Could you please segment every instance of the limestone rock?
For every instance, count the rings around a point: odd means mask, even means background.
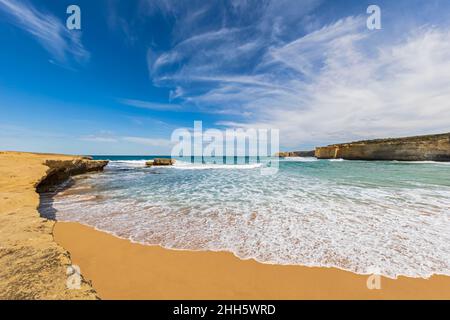
[[[72,175],[101,170],[108,163],[86,160],[81,157],[57,155],[10,152],[0,152],[0,194],[4,195],[0,199],[0,299],[98,299],[96,292],[88,281],[83,278],[79,289],[71,290],[67,288],[67,268],[72,264],[69,253],[53,240],[52,230],[55,222],[41,217],[37,209],[39,205],[39,195],[35,189],[48,190],[56,183],[60,183]]]
[[[71,161],[51,160],[47,160],[45,163],[49,168],[45,176],[36,188],[38,192],[46,192],[50,191],[59,184],[63,182],[72,176],[85,173],[91,172],[102,171],[109,161],[95,161],[83,158],[85,157]]]
[[[394,160],[401,161],[450,161],[450,132],[445,134],[418,136],[402,138],[380,139],[354,142],[341,144],[337,144],[324,147],[318,147],[315,152],[315,156],[320,159],[338,159],[340,158],[348,160],[383,160],[390,161]]]
[[[313,150],[311,151],[302,151],[284,152],[280,152],[275,155],[275,156],[283,158],[286,157],[315,157],[315,151]]]
[[[175,162],[175,160],[174,159],[160,158],[156,158],[150,161],[146,162],[146,166],[170,166],[174,164]]]

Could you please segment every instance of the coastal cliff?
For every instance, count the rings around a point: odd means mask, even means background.
[[[284,152],[280,152],[275,155],[275,156],[284,158],[285,157],[314,157],[315,155],[315,151],[313,150],[311,151],[302,151]]]
[[[53,229],[55,222],[40,217],[38,210],[39,202],[39,195],[37,191],[49,191],[54,186],[74,175],[94,171],[101,171],[107,165],[108,161],[92,161],[85,157],[11,152],[0,152],[0,299],[98,299],[97,294],[90,284],[83,280],[80,289],[70,290],[66,288],[67,274],[67,267],[71,265],[70,254],[53,240]]]
[[[331,145],[324,147],[320,147],[316,148],[315,155],[318,159],[335,159],[358,160],[378,160],[417,161],[450,161],[450,132],[444,134],[420,136],[401,138],[383,139],[362,141],[340,144]]]

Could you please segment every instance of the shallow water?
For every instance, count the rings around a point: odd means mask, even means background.
[[[115,157],[103,173],[77,177],[73,186],[57,194],[44,196],[42,211],[53,212],[58,220],[80,222],[131,240],[147,244],[158,244],[169,248],[199,250],[228,250],[243,258],[253,258],[266,263],[335,267],[363,274],[378,273],[391,277],[402,275],[417,277],[428,277],[433,274],[450,275],[450,165],[443,163],[366,162],[362,161],[333,161],[299,158],[281,160],[277,175],[261,175],[265,163],[232,165],[194,164],[179,161],[174,168],[145,168],[142,158],[121,158]]]

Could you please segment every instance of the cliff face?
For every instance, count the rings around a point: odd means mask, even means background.
[[[276,156],[281,157],[314,157],[315,155],[315,151],[313,150],[311,151],[302,151],[284,152],[280,152],[276,154]]]
[[[387,160],[410,161],[450,161],[450,133],[445,134],[421,136],[403,138],[371,140],[348,143],[343,144],[339,144],[316,148],[315,156],[320,159],[338,159],[340,158],[348,160]]]
[[[95,161],[83,158],[66,161],[60,160],[49,160],[45,161],[45,165],[49,168],[45,175],[35,188],[39,192],[46,192],[51,191],[59,184],[63,182],[72,176],[73,176],[90,172],[102,171],[104,167],[108,164],[108,161]]]
[[[67,289],[66,284],[67,278],[66,271],[71,262],[69,253],[53,240],[52,230],[55,222],[41,218],[37,209],[39,205],[39,195],[36,190],[44,191],[61,182],[73,175],[93,171],[101,171],[106,165],[108,161],[92,161],[81,157],[7,152],[0,152],[0,299],[96,299],[97,295],[89,283],[83,280],[80,289],[72,290]]]

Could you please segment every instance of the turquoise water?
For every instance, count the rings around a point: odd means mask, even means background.
[[[265,263],[334,267],[363,274],[378,273],[391,277],[402,275],[417,277],[428,277],[433,274],[450,274],[450,164],[429,162],[417,163],[314,160],[310,158],[295,158],[280,160],[278,173],[271,175],[262,175],[269,159],[262,159],[260,163],[249,163],[248,159],[236,165],[204,164],[192,164],[187,161],[178,161],[175,167],[161,168],[145,168],[145,160],[152,157],[95,157],[112,160],[103,173],[77,177],[73,185],[44,202],[55,212],[58,220],[80,222],[128,239],[145,244],[156,244],[175,249],[230,251],[242,259],[252,258]]]

